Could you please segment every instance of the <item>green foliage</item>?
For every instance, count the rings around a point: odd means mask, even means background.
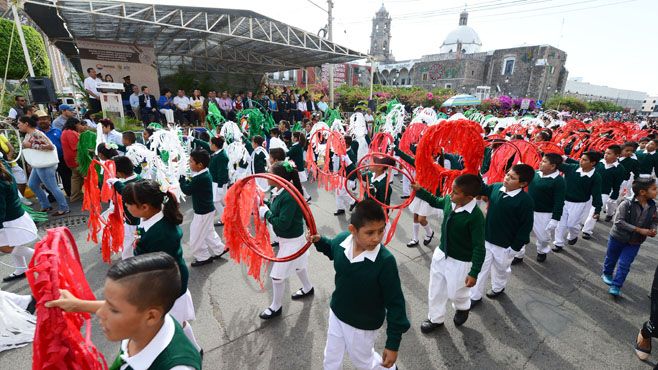
[[[552,97],[544,104],[544,108],[548,109],[563,110],[574,112],[583,112],[587,111],[588,107],[587,103],[579,99],[574,97],[562,96],[557,95]]]
[[[7,74],[7,79],[22,80],[28,73],[27,64],[26,64],[18,34],[15,29],[14,22],[9,20],[0,18],[0,40],[4,40],[0,44],[0,78],[4,78],[5,67],[7,64],[7,57],[9,54],[9,46],[12,35],[12,29],[14,29],[13,40]],[[22,27],[28,51],[30,55],[36,77],[48,77],[51,73],[49,65],[50,65],[44,41],[38,31],[31,27],[23,25]]]
[[[604,112],[618,112],[623,111],[623,107],[615,104],[615,103],[608,101],[594,101],[586,103],[589,111]]]
[[[0,107],[0,116],[6,116],[11,108],[15,105],[15,96],[20,95],[27,97],[29,97],[29,87],[26,81],[22,81],[21,83],[12,83],[8,81],[5,81],[4,88],[5,88]]]
[[[399,87],[393,86],[373,85],[373,98],[376,99],[378,104],[386,103],[389,100],[395,98],[401,103],[413,106],[440,106],[446,99],[455,94],[451,89],[438,88],[429,91],[421,87]],[[358,106],[362,108],[369,98],[370,92],[370,87],[352,86],[342,85],[336,89],[336,104],[340,104],[345,110],[349,111]]]

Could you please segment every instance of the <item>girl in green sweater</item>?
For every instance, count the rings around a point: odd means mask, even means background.
[[[269,185],[273,188],[272,197],[268,205],[261,206],[259,210],[260,217],[270,223],[279,243],[278,257],[288,256],[300,250],[306,242],[304,236],[304,221],[302,210],[290,193],[273,181],[268,179]],[[260,313],[259,318],[266,320],[281,315],[285,280],[295,271],[303,286],[292,295],[291,299],[297,300],[314,294],[314,288],[309,279],[307,270],[309,253],[308,251],[292,261],[273,263],[270,275],[272,279],[273,298],[270,306]],[[292,183],[297,190],[302,193],[301,185],[297,170],[291,161],[281,161],[271,165],[269,172]]]

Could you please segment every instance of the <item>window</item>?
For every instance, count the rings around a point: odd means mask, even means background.
[[[448,89],[451,89],[452,88],[452,84],[450,83],[446,83],[444,87]]]
[[[404,79],[406,78],[402,78],[400,82],[401,85],[405,85],[406,80]]]
[[[509,57],[504,59],[502,66],[501,74],[504,75],[508,76],[513,74],[515,63],[515,57]]]
[[[428,79],[428,74],[427,72],[423,72],[421,77],[422,81],[427,81]]]
[[[474,75],[474,71],[471,71],[471,75],[473,76]]]

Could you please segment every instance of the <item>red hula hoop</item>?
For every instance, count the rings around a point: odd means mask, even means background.
[[[524,140],[512,140],[514,141],[505,142],[493,151],[491,158],[491,164],[489,170],[482,176],[486,177],[489,184],[503,181],[505,174],[508,169],[506,167],[508,163],[515,164],[521,162],[529,165],[534,168],[537,168],[542,158],[538,151],[537,147],[531,143]]]
[[[390,133],[384,132],[377,132],[373,137],[369,146],[369,151],[371,152],[382,153],[393,154],[390,148],[392,143],[394,145],[394,139]]]
[[[400,140],[399,145],[400,150],[412,157],[416,156],[411,150],[411,145],[419,143],[420,139],[428,126],[424,123],[416,122],[408,126],[402,135]]]
[[[232,246],[229,251],[229,256],[238,263],[244,260],[249,267],[249,274],[260,282],[260,268],[264,260],[271,262],[288,262],[297,258],[307,251],[312,243],[307,241],[305,245],[298,251],[291,255],[279,258],[274,256],[269,240],[269,234],[266,221],[259,219],[258,208],[262,204],[263,194],[257,187],[255,178],[264,178],[274,182],[290,194],[300,207],[311,236],[317,234],[317,229],[313,215],[308,204],[301,193],[288,181],[278,176],[267,173],[260,173],[247,176],[237,181],[228,191],[226,197],[226,207],[222,220],[224,224],[224,235],[228,245]],[[253,214],[256,233],[256,237],[251,237],[248,227]],[[244,245],[248,248],[238,248]]]
[[[339,160],[339,168],[337,172],[332,172],[331,167],[332,159],[330,153],[333,152],[340,157],[346,154],[346,146],[344,138],[339,132],[322,128],[314,133],[309,140],[306,156],[306,165],[313,179],[315,179],[321,187],[328,191],[331,191],[341,186],[343,182],[342,180],[345,176],[345,166],[343,162]],[[320,168],[315,157],[315,148],[324,139],[326,134],[326,139],[323,168]]]
[[[91,343],[91,314],[85,313],[65,312],[59,308],[46,308],[44,303],[60,298],[60,289],[66,289],[76,297],[87,300],[95,300],[95,297],[87,282],[80,260],[75,240],[68,228],[60,227],[53,229],[48,229],[45,237],[35,244],[35,253],[29,264],[29,268],[26,274],[32,293],[36,301],[36,311],[37,321],[33,346],[33,369],[46,369],[103,370],[108,368],[102,353]],[[86,325],[84,338],[81,332],[82,325]]]
[[[540,152],[545,154],[549,153],[553,153],[561,155],[564,155],[564,151],[561,147],[554,143],[549,141],[541,141],[543,142],[538,142],[534,143]]]

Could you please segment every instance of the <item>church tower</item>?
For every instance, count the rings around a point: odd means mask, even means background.
[[[376,14],[372,21],[371,44],[369,53],[376,61],[388,63],[395,61],[390,51],[390,46],[391,34],[390,29],[391,23],[391,19],[382,2],[382,6]]]

